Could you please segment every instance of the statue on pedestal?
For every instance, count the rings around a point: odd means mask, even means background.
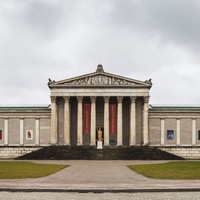
[[[102,132],[100,127],[99,126],[97,132],[98,130],[98,141],[102,141]]]

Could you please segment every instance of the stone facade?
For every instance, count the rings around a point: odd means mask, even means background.
[[[103,134],[103,146],[126,146],[145,145],[156,146],[172,153],[188,158],[200,158],[200,107],[188,106],[169,106],[149,105],[149,91],[152,85],[151,80],[143,81],[128,78],[105,72],[102,65],[98,65],[96,72],[69,79],[58,81],[52,81],[50,78],[48,85],[51,92],[51,105],[42,106],[0,106],[0,157],[5,158],[12,157],[32,151],[38,148],[51,145],[84,146],[96,146],[97,138],[97,129],[100,128]]]

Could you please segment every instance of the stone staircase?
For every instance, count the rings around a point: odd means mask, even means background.
[[[7,147],[0,147],[0,159],[12,159],[17,157],[22,156],[26,154],[28,154],[34,151],[41,149],[41,147],[22,147],[11,146]]]
[[[96,147],[86,146],[49,146],[38,150],[19,157],[15,159],[24,160],[29,160],[33,159],[38,160],[183,160],[183,158],[169,153],[161,150],[155,147],[139,146],[115,146],[103,147],[103,149],[97,149]]]

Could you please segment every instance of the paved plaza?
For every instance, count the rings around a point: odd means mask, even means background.
[[[30,161],[40,163],[63,164],[71,165],[70,166],[58,172],[46,177],[40,178],[18,179],[13,180],[1,179],[0,182],[0,191],[19,191],[50,192],[107,192],[111,193],[113,192],[117,193],[122,192],[164,192],[171,191],[175,192],[192,191],[200,191],[200,180],[159,180],[155,179],[147,178],[132,171],[126,166],[129,165],[145,164],[166,162],[168,161],[87,161],[79,160],[73,161],[69,160],[61,161],[43,161]]]

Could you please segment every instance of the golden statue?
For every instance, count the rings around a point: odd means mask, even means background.
[[[100,127],[99,126],[97,132],[98,130],[98,141],[102,141],[102,132]]]

